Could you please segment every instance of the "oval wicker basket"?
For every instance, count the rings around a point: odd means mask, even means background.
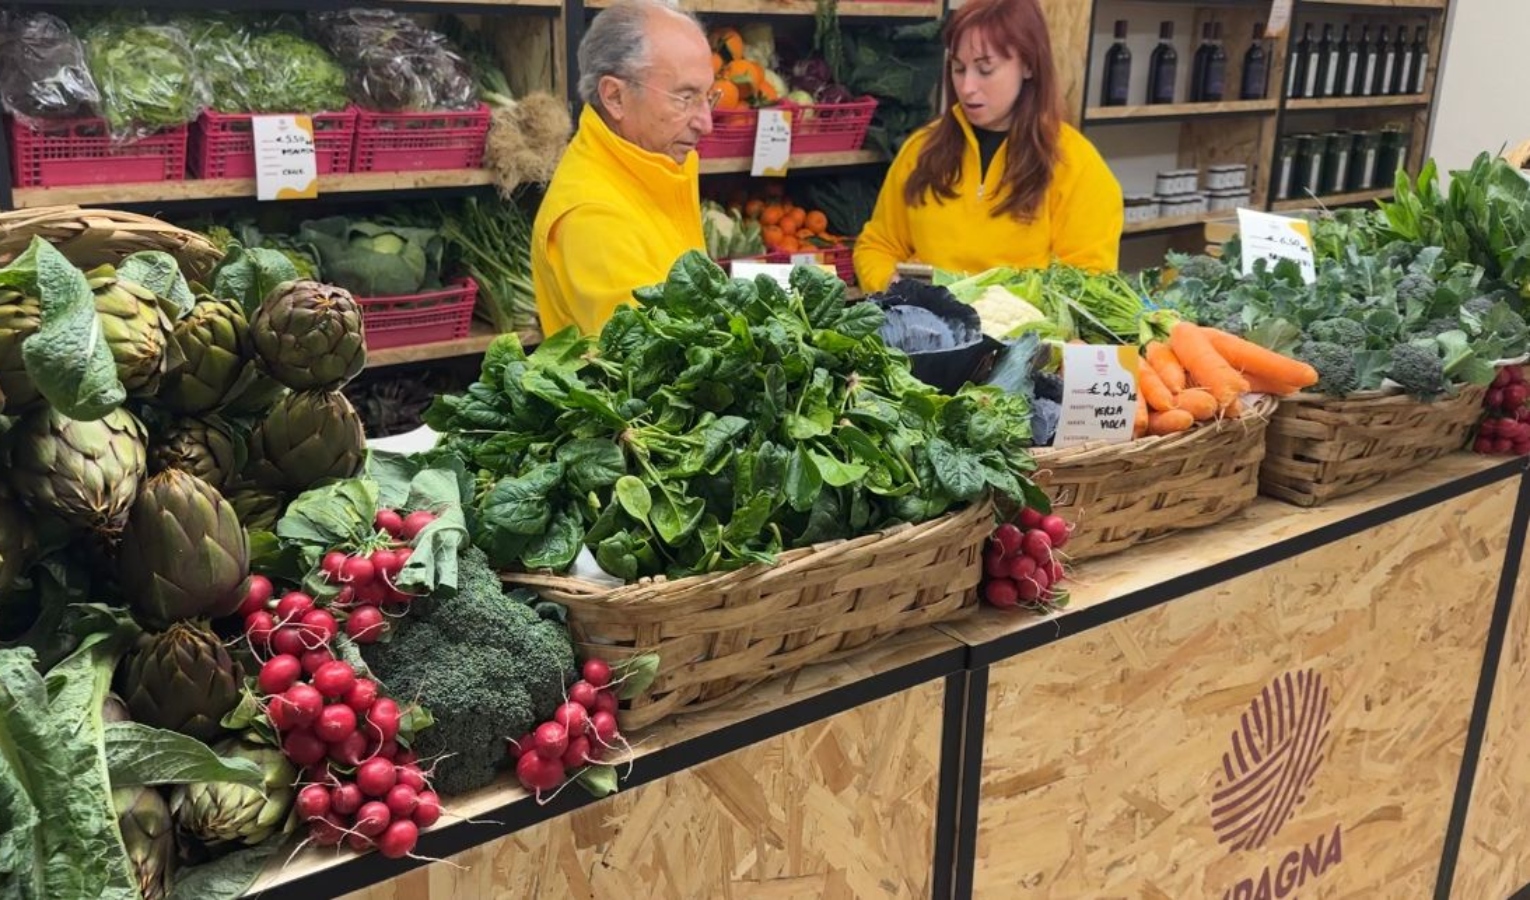
[[[25,251],[34,236],[41,237],[53,244],[76,266],[86,270],[104,264],[116,264],[124,257],[138,251],[155,250],[167,252],[176,258],[188,280],[205,280],[223,255],[205,236],[150,217],[116,210],[86,209],[75,206],[57,206],[0,213],[0,266],[4,266]]]
[[[961,617],[976,609],[984,544],[995,524],[993,503],[987,501],[930,521],[783,553],[775,564],[675,580],[651,579],[613,588],[559,575],[503,573],[505,583],[534,589],[544,598],[566,605],[578,649],[615,661],[651,651],[660,655],[660,672],[648,692],[632,701],[623,716],[624,729],[641,728],[678,712],[693,712],[727,702],[762,681],[841,656],[899,632]]]
[[[1067,449],[1038,449],[1034,454],[1039,468],[1034,477],[1052,499],[1055,510],[1073,523],[1075,529],[1065,552],[1075,561],[1113,553],[1181,531],[1210,526],[1249,506],[1257,496],[1259,466],[1264,453],[1266,428],[1277,405],[1275,399],[1263,396],[1239,418],[1205,423],[1181,434],[1139,439],[1123,444],[1094,443]]]
[[[1464,448],[1480,415],[1486,387],[1468,385],[1451,397],[1425,403],[1398,390],[1369,391],[1336,398],[1319,394],[1301,394],[1284,398],[1271,423],[1266,441],[1267,448],[1260,474],[1261,492],[1296,505],[1311,507],[1368,488],[1396,474]]]

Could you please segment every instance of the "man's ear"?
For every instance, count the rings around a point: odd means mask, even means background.
[[[626,113],[624,102],[628,95],[625,89],[625,82],[617,77],[608,75],[601,78],[598,85],[598,93],[601,100],[601,106],[607,114],[615,120],[619,121],[625,118]]]

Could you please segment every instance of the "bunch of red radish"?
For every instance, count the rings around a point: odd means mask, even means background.
[[[1059,586],[1065,579],[1064,567],[1056,552],[1065,546],[1071,533],[1068,523],[1059,516],[1026,508],[1021,510],[1016,522],[1008,522],[998,526],[985,549],[982,598],[991,605],[1005,610],[1019,606],[1041,610],[1053,609],[1065,599],[1065,591]]]
[[[1484,400],[1485,417],[1480,424],[1473,448],[1478,454],[1523,456],[1530,455],[1530,402],[1530,384],[1526,383],[1522,368],[1518,366],[1506,366],[1499,369]]]
[[[270,723],[279,735],[282,753],[305,773],[296,801],[300,818],[310,826],[310,839],[321,845],[338,845],[343,838],[355,850],[375,848],[390,859],[405,856],[415,848],[419,829],[435,823],[441,815],[440,802],[411,751],[401,748],[397,740],[403,711],[395,700],[383,695],[377,682],[357,675],[352,665],[336,657],[333,646],[340,627],[330,611],[316,607],[310,595],[295,591],[286,594],[268,611],[272,583],[261,575],[252,576],[247,596],[246,634],[258,658],[264,659],[255,682]],[[357,614],[362,608],[353,611],[346,625],[356,622]]]
[[[520,738],[508,742],[508,753],[516,763],[517,778],[526,789],[537,794],[556,789],[571,775],[588,765],[600,762],[608,752],[627,747],[618,729],[617,717],[618,702],[610,664],[591,657],[584,662],[581,671],[582,679],[569,687],[565,702],[558,707],[551,718]]]

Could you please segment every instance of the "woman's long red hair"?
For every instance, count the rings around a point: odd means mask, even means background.
[[[992,50],[1007,59],[1018,57],[1031,71],[1031,77],[1022,83],[1005,151],[1004,179],[997,192],[1000,201],[991,214],[1012,216],[1022,221],[1032,221],[1045,196],[1054,172],[1061,121],[1061,101],[1048,29],[1038,0],[969,0],[952,13],[943,32],[948,58],[953,58],[963,38],[972,30],[980,34]],[[904,188],[905,201],[910,207],[923,205],[932,193],[936,198],[954,199],[968,143],[950,101],[921,150],[915,168]]]

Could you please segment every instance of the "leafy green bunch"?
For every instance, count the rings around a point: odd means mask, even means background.
[[[487,352],[480,379],[463,394],[440,397],[426,416],[429,426],[445,434],[438,453],[460,455],[477,473],[475,539],[498,567],[564,570],[587,545],[605,571],[627,580],[664,573],[672,577],[771,562],[782,549],[859,535],[898,523],[924,522],[991,492],[1044,507],[1046,497],[1028,481],[1029,412],[1025,400],[993,388],[971,387],[947,397],[912,377],[907,356],[884,345],[878,334],[884,315],[874,304],[846,304],[843,282],[812,267],[796,268],[787,290],[768,278],[731,280],[699,251],[679,258],[665,283],[635,292],[641,306],[620,308],[598,336],[579,336],[572,328],[554,335],[528,356],[513,336],[501,336]]]

